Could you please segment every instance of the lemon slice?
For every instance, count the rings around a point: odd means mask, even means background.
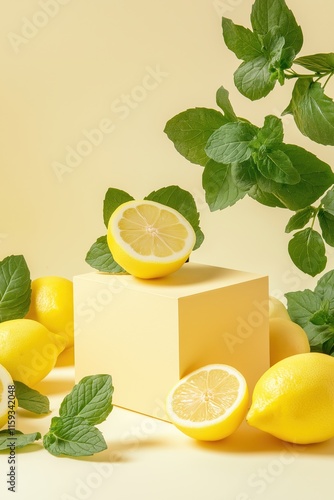
[[[147,200],[140,201],[129,201],[119,206],[112,214],[109,220],[107,238],[109,248],[115,260],[125,271],[139,278],[149,279],[165,276],[179,269],[188,258],[195,244],[196,238],[195,233],[191,225],[178,211],[159,203]]]
[[[14,401],[11,401],[9,396],[13,394],[13,390],[14,384],[11,376],[7,370],[0,364],[0,429],[5,426],[7,426],[8,420],[8,411],[9,403],[14,403],[15,408],[17,406],[17,402],[14,398]]]
[[[232,434],[239,426],[246,416],[248,404],[248,389],[246,381],[242,374],[231,366],[220,364],[211,364],[194,371],[183,378],[176,384],[167,397],[166,404],[166,411],[169,418],[176,427],[187,435],[198,440],[213,441],[222,439]]]

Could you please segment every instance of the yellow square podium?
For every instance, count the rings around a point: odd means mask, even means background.
[[[101,373],[111,373],[115,389],[113,399],[115,405],[168,421],[164,409],[164,404],[167,393],[179,379],[191,371],[210,363],[222,363],[234,366],[245,376],[251,392],[260,375],[269,368],[268,287],[268,278],[246,272],[187,262],[180,270],[166,277],[152,280],[141,280],[129,275],[114,275],[92,272],[74,277],[75,361],[76,382],[86,375]]]

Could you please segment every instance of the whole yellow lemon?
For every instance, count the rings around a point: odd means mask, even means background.
[[[308,338],[306,333],[302,327],[288,319],[284,319],[280,317],[273,318],[269,318],[270,357],[270,366],[285,358],[297,354],[310,352],[310,347]]]
[[[283,319],[290,320],[290,317],[286,307],[285,306],[279,299],[273,296],[269,296],[269,318],[274,318],[278,317]]]
[[[62,337],[47,330],[45,326],[36,321],[28,319],[16,319],[0,323],[0,364],[4,366],[11,376],[14,381],[20,381],[31,387],[44,378],[54,367],[59,354],[64,348],[64,341]]]
[[[65,340],[65,347],[71,347],[74,343],[74,326],[73,285],[72,281],[66,278],[57,276],[45,276],[33,280],[31,285],[32,291],[30,308],[26,316],[27,319],[32,319],[38,321],[50,331],[61,335]]]
[[[334,357],[321,353],[311,352],[291,356],[280,361],[268,369],[260,378],[254,388],[251,406],[246,417],[247,422],[252,426],[269,433],[285,441],[300,444],[306,444],[324,441],[334,437]]]

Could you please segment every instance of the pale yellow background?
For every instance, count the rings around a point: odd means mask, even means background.
[[[287,291],[312,286],[317,281],[300,273],[291,262],[287,252],[288,235],[283,233],[291,212],[261,206],[248,197],[227,210],[211,213],[205,204],[201,181],[202,167],[190,164],[178,154],[163,131],[166,121],[179,112],[194,106],[215,107],[215,92],[222,83],[228,90],[236,112],[260,126],[266,114],[279,114],[288,105],[292,84],[279,88],[263,101],[252,103],[240,95],[233,86],[233,73],[240,62],[224,45],[221,34],[221,15],[232,18],[236,23],[248,25],[252,0],[143,0],[139,1],[91,0],[14,0],[0,3],[0,56],[1,60],[0,103],[0,187],[0,257],[23,253],[34,277],[52,273],[71,277],[92,270],[85,262],[86,252],[97,237],[105,233],[102,217],[102,202],[108,187],[120,188],[139,198],[160,187],[177,184],[191,192],[196,199],[206,240],[193,256],[194,261],[270,275],[270,292],[280,297]],[[302,54],[331,51],[333,47],[332,27],[334,8],[330,0],[307,1],[289,0],[289,5],[303,29],[305,42]],[[316,145],[302,136],[289,116],[285,118],[285,141],[299,144],[329,163],[333,161],[333,148]],[[68,151],[87,141],[84,133],[103,127],[98,144],[93,146],[63,173],[59,173],[59,163],[65,164]],[[330,247],[327,271],[333,267],[334,253]],[[119,108],[126,95],[131,95],[131,101]],[[160,74],[155,79],[149,76],[153,69]],[[334,95],[333,85],[328,87],[328,93]]]

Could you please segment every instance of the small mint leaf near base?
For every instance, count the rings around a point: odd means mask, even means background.
[[[101,433],[97,428],[90,425],[85,419],[78,417],[54,417],[51,422],[50,431],[43,437],[43,445],[52,455],[57,456],[63,455],[72,457],[89,456],[107,449],[107,445]]]
[[[85,376],[79,383],[75,385],[70,393],[66,396],[61,404],[59,411],[60,417],[80,417],[84,419],[91,425],[99,424],[105,420],[112,410],[112,396],[113,392],[112,377],[107,374]]]
[[[15,395],[18,401],[18,406],[24,409],[37,414],[46,414],[50,412],[50,407],[49,400],[47,396],[43,395],[36,390],[29,387],[23,383],[18,381],[14,381],[15,389]]]
[[[25,434],[18,430],[4,429],[0,431],[0,450],[9,450],[8,446],[11,441],[15,443],[15,448],[22,448],[36,441],[41,439],[41,433],[37,432]]]

